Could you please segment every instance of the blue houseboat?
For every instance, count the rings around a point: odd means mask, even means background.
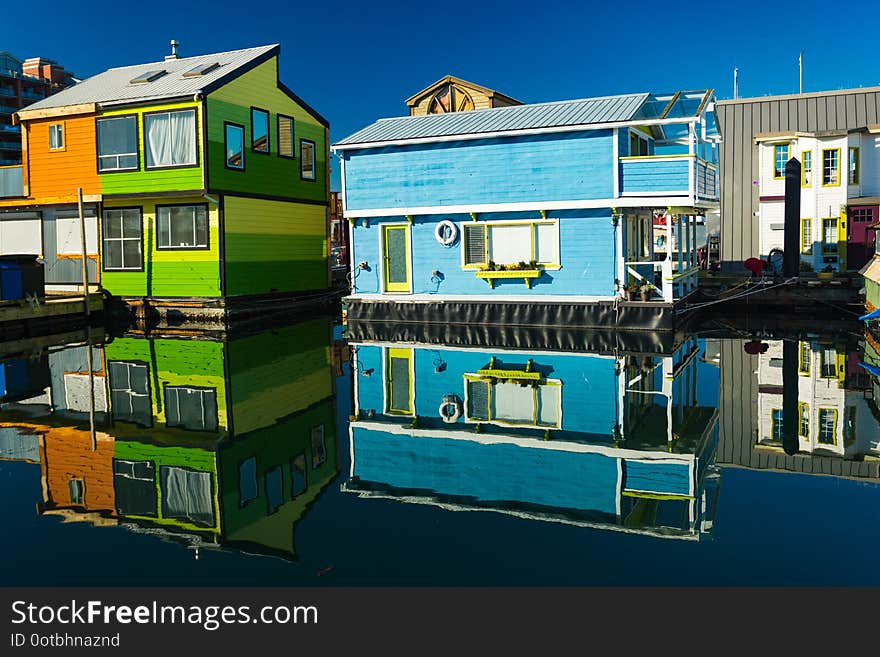
[[[365,498],[380,497],[463,510],[489,510],[534,519],[699,541],[710,533],[717,503],[719,477],[712,464],[718,435],[717,411],[714,399],[703,399],[697,385],[698,375],[718,377],[717,370],[701,360],[701,343],[689,337],[667,353],[579,353],[501,348],[476,348],[423,343],[352,341],[353,419],[350,424],[351,470],[343,489]]]
[[[469,320],[494,323],[672,327],[673,307],[697,288],[697,218],[718,207],[717,142],[712,89],[663,95],[644,93],[439,114],[382,119],[333,145],[333,151],[341,160],[343,212],[350,225],[352,295],[348,299],[350,317],[401,319],[416,312],[421,319],[446,320],[450,301],[469,305]],[[669,237],[654,240],[655,227]]]

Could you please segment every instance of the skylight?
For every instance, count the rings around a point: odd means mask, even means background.
[[[163,70],[150,70],[145,72],[130,80],[130,84],[143,84],[151,82],[166,74],[167,70],[161,69]]]
[[[182,77],[186,78],[202,76],[220,67],[219,62],[210,62],[197,65],[197,66],[183,73]]]

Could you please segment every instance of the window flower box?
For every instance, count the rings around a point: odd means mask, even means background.
[[[538,278],[542,272],[540,269],[522,269],[520,270],[480,270],[475,273],[475,277],[485,280],[489,283],[490,287],[494,289],[495,280],[500,279],[522,279],[527,287],[531,288],[531,279]]]

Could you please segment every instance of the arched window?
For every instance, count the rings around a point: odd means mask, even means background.
[[[449,83],[442,88],[435,94],[430,103],[428,113],[433,114],[473,110],[475,106],[471,96],[465,91],[456,85]]]

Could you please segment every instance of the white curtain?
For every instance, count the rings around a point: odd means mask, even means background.
[[[532,259],[531,238],[532,224],[522,224],[524,225],[490,226],[490,259],[499,264],[513,264],[521,262],[528,262]]]
[[[497,383],[492,390],[494,410],[493,415],[494,419],[532,424],[534,420],[534,392],[531,386],[523,386],[517,383]]]
[[[168,466],[162,468],[163,480],[162,484],[163,506],[163,512],[166,517],[188,520],[200,524],[213,525],[214,516],[211,495],[211,474],[207,472],[199,472]]]
[[[189,164],[195,164],[195,112],[188,110],[147,116],[145,121],[147,132],[147,166],[171,166]]]
[[[543,385],[538,388],[538,423],[542,425],[551,426],[558,426],[559,422],[559,415],[561,386],[555,385]]]
[[[538,224],[536,228],[536,242],[535,253],[537,262],[545,264],[558,264],[559,243],[558,236],[558,224]]]

